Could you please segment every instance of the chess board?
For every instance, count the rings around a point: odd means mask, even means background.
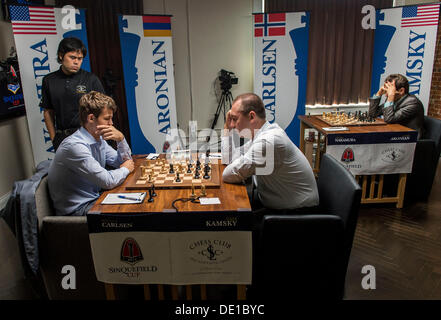
[[[387,123],[383,120],[379,118],[374,119],[374,121],[361,121],[357,119],[350,117],[344,116],[337,117],[339,116],[332,117],[326,116],[324,117],[321,115],[316,117],[330,126],[363,126],[382,125],[386,125]]]
[[[155,189],[162,189],[189,188],[190,190],[192,184],[196,187],[203,185],[207,188],[220,188],[220,170],[218,162],[213,163],[209,163],[210,170],[208,179],[204,179],[204,164],[202,163],[199,172],[200,176],[199,179],[194,179],[196,163],[193,163],[191,169],[191,173],[187,173],[188,167],[188,160],[173,164],[174,173],[169,173],[170,167],[166,161],[160,160],[146,160],[145,162],[135,169],[134,174],[130,175],[127,180],[126,187],[127,190],[146,190],[154,183]],[[177,172],[179,171],[180,182],[176,182]]]

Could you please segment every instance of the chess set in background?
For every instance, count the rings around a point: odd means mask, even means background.
[[[321,115],[317,116],[319,119],[331,126],[343,126],[341,125],[349,126],[372,125],[385,125],[384,120],[377,118],[369,117],[368,113],[359,111],[346,113],[342,111],[335,112],[325,112]]]

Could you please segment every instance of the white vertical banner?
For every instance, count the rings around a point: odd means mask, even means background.
[[[254,68],[254,92],[263,99],[265,107],[267,120],[271,123],[277,122],[295,144],[299,144],[300,123],[296,115],[305,115],[308,46],[309,26],[309,12],[290,12],[284,13],[254,14]]]
[[[383,83],[386,77],[390,74],[401,74],[407,77],[409,81],[409,93],[417,96],[423,104],[426,115],[427,113],[430,95],[431,82],[438,26],[440,4],[429,4],[427,5],[409,6],[377,10],[377,21],[375,33],[374,52],[371,86],[371,96],[375,94]]]
[[[126,97],[131,138],[132,150],[135,154],[158,153],[162,152],[164,143],[168,134],[177,127],[174,75],[171,29],[171,16],[159,16],[155,15],[135,16],[118,15],[118,18]]]
[[[52,159],[54,155],[54,149],[44,122],[43,109],[39,107],[41,97],[42,81],[44,76],[59,69],[60,65],[57,61],[57,51],[59,42],[65,37],[75,37],[80,39],[88,49],[87,33],[85,20],[85,10],[72,8],[65,10],[61,8],[29,6],[11,5],[9,7],[20,71],[29,130],[35,165],[44,160]],[[90,62],[87,54],[81,67],[86,71],[90,71]]]

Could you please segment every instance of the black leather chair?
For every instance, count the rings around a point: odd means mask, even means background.
[[[319,298],[328,299],[342,299],[344,294],[344,287],[346,272],[358,217],[358,212],[361,196],[361,189],[350,172],[345,169],[340,163],[326,153],[322,158],[319,176],[317,181],[320,199],[319,209],[310,214],[299,214],[294,212],[286,215],[264,215],[261,231],[256,250],[254,265],[256,266],[254,279],[256,296],[265,298],[290,299],[296,298],[305,299]]]
[[[424,118],[424,130],[422,138],[417,141],[415,150],[412,173],[408,175],[407,180],[405,194],[406,202],[414,200],[426,201],[430,194],[439,160],[441,148],[441,120],[426,116]]]

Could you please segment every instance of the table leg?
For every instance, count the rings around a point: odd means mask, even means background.
[[[186,285],[186,299],[188,300],[192,300],[192,286],[190,285]]]
[[[237,285],[237,300],[246,300],[246,286],[244,285]]]
[[[144,286],[144,299],[147,300],[151,300],[150,285],[146,284]]]
[[[405,187],[407,178],[407,174],[405,173],[400,175],[397,193],[398,201],[396,206],[397,208],[401,208],[403,207],[404,199]]]
[[[105,283],[104,286],[105,284],[106,299],[109,300],[116,300],[116,297],[114,288],[113,284]]]

